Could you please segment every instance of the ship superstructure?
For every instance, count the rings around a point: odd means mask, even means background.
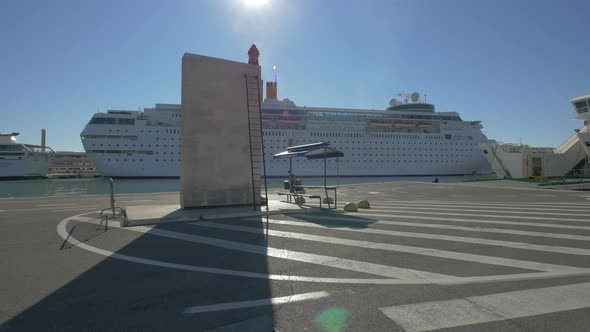
[[[8,134],[0,134],[0,179],[13,178],[25,178],[46,177],[50,166],[53,160],[54,151],[45,145],[45,132],[43,129],[42,134],[42,141],[41,145],[25,144],[17,142],[16,137],[20,134],[15,132]]]
[[[328,164],[329,174],[343,176],[449,175],[490,173],[490,167],[479,148],[480,142],[487,141],[479,121],[463,121],[457,112],[436,112],[433,104],[422,101],[418,93],[402,94],[402,102],[392,98],[386,110],[371,110],[311,107],[300,107],[288,99],[277,100],[277,82],[267,82],[267,97],[261,105],[262,122],[267,176],[274,177],[286,176],[288,171],[288,160],[273,160],[272,155],[284,150],[288,146],[324,141],[344,152],[344,157]],[[154,108],[147,108],[142,111],[111,110],[106,113],[96,113],[81,133],[84,148],[102,175],[118,177],[179,177],[181,107],[177,104],[156,104]],[[298,176],[318,176],[323,174],[323,164],[317,161],[292,160]]]

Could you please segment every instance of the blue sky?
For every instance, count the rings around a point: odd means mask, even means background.
[[[247,61],[246,51],[252,42],[259,46],[264,79],[273,79],[272,64],[278,65],[279,98],[289,98],[299,105],[334,107],[383,109],[396,93],[417,91],[428,95],[439,111],[458,111],[465,120],[481,120],[487,137],[508,142],[519,142],[539,146],[557,146],[582,124],[573,118],[569,99],[590,92],[590,44],[586,35],[590,29],[590,1],[460,0],[385,0],[381,1],[289,0],[270,0],[263,6],[246,5],[242,0],[142,1],[49,1],[3,0],[0,4],[0,132],[21,131],[20,142],[38,143],[41,128],[47,128],[49,145],[58,150],[82,151],[79,134],[93,113],[110,109],[139,109],[156,103],[180,103],[180,66],[183,53],[189,52],[241,61]]]

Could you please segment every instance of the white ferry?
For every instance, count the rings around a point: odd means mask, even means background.
[[[20,133],[0,134],[0,179],[17,178],[25,178],[46,177],[49,169],[53,161],[54,151],[45,145],[45,136],[43,130],[42,139],[42,146],[36,145],[17,143],[16,138]]]
[[[276,96],[276,82],[267,82],[267,97],[261,105],[262,122],[267,177],[283,177],[288,175],[288,160],[275,160],[272,156],[290,146],[322,141],[329,142],[331,146],[344,152],[344,157],[328,164],[328,174],[343,176],[397,176],[487,174],[491,173],[491,168],[480,150],[480,143],[487,141],[479,121],[463,121],[457,112],[435,112],[435,105],[421,101],[418,93],[402,94],[403,102],[392,98],[386,110],[373,110],[300,107],[288,99],[278,100]],[[177,104],[156,104],[154,108],[146,108],[142,111],[114,110],[95,114],[81,133],[82,143],[89,157],[103,176],[120,177],[179,177],[181,134],[181,106]],[[323,162],[293,159],[293,170],[297,176],[319,176],[323,174]]]

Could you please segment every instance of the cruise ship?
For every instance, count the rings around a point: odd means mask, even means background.
[[[43,129],[42,134],[42,145],[37,145],[17,143],[16,138],[20,133],[0,134],[0,179],[27,178],[35,178],[46,177],[55,154],[53,150],[45,145],[45,132]]]
[[[288,99],[279,100],[276,96],[276,82],[267,82],[267,96],[261,104],[261,112],[267,177],[283,177],[288,175],[289,162],[284,159],[273,159],[273,155],[290,146],[322,141],[343,152],[345,157],[328,162],[328,174],[332,176],[404,176],[490,174],[491,169],[480,149],[480,143],[487,141],[479,121],[464,121],[457,112],[435,112],[435,105],[422,101],[418,93],[400,94],[401,100],[391,99],[387,108],[382,110],[342,109],[298,106]],[[110,110],[105,113],[96,113],[82,131],[81,140],[89,157],[103,176],[118,177],[179,177],[181,137],[181,106],[177,104],[157,104],[152,108],[146,108],[142,111],[120,110]],[[313,161],[293,159],[293,171],[298,176],[323,176],[323,161]]]

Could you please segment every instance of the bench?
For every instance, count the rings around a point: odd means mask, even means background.
[[[278,195],[281,196],[287,196],[287,200],[290,204],[291,203],[291,199],[292,197],[295,202],[295,198],[300,196],[301,197],[313,199],[317,199],[319,200],[320,208],[322,208],[322,200],[321,196],[317,195],[302,194],[296,193],[279,192]]]

